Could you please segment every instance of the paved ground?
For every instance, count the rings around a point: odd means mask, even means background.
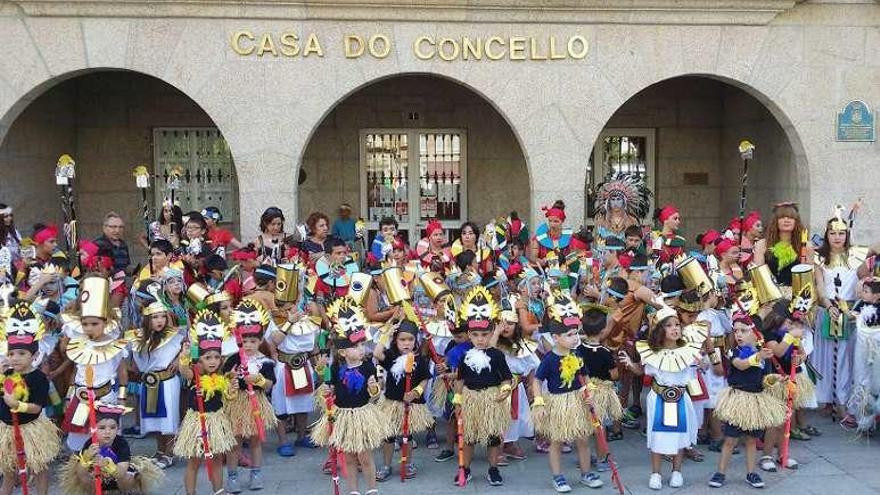
[[[762,473],[767,486],[763,491],[779,495],[805,495],[814,494],[855,495],[880,493],[880,440],[856,439],[826,418],[815,416],[812,422],[825,434],[808,442],[793,442],[792,455],[802,463],[799,470],[774,474]],[[484,454],[479,454],[473,465],[474,479],[466,488],[458,488],[451,483],[456,467],[455,460],[439,463],[432,461],[436,452],[421,445],[414,452],[414,459],[420,469],[418,477],[401,485],[397,477],[379,485],[380,493],[392,495],[411,495],[416,491],[433,495],[486,493],[553,494],[545,456],[534,452],[529,444],[529,458],[521,462],[514,461],[502,470],[505,483],[504,487],[490,487],[484,479],[487,466]],[[266,460],[263,469],[267,486],[262,494],[332,494],[331,480],[319,471],[324,458],[324,451],[298,449],[295,458],[282,458],[276,455],[274,441],[266,450]],[[675,490],[665,487],[660,493],[691,494],[733,494],[762,493],[744,484],[744,454],[735,456],[728,474],[728,484],[722,489],[710,489],[706,483],[715,469],[718,455],[703,448],[707,459],[702,463],[686,462],[684,467],[685,487]],[[643,437],[634,431],[626,430],[626,439],[610,444],[620,466],[622,479],[632,494],[659,493],[648,489],[649,460]],[[183,467],[177,464],[166,471],[168,478],[159,493],[166,495],[183,494]],[[605,487],[595,490],[573,484],[573,493],[617,493],[611,487],[610,476],[603,472]],[[575,454],[568,454],[563,457],[566,474],[571,483],[578,474]],[[155,445],[153,439],[133,440],[133,449],[135,454],[150,454]],[[200,471],[199,494],[211,494],[205,479],[204,471]],[[664,475],[664,486],[668,481],[668,463]],[[61,494],[54,485],[51,494]],[[247,474],[242,472],[242,479],[246,484]],[[342,487],[342,495],[349,492]]]

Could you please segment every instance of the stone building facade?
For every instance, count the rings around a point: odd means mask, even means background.
[[[281,206],[289,219],[301,219],[316,209],[331,213],[340,202],[349,202],[361,216],[371,193],[366,184],[364,135],[369,132],[423,135],[428,132],[460,133],[467,157],[459,191],[465,216],[480,222],[514,209],[534,224],[541,218],[541,206],[564,197],[572,224],[584,223],[590,191],[603,172],[603,144],[623,136],[638,144],[658,202],[681,205],[689,238],[705,228],[722,226],[738,211],[742,165],[736,147],[745,138],[757,146],[750,170],[749,206],[768,212],[774,202],[794,199],[813,229],[820,229],[834,204],[865,200],[857,236],[862,243],[880,238],[880,155],[876,141],[846,142],[836,139],[837,114],[851,101],[864,102],[866,112],[875,112],[880,98],[880,3],[869,0],[713,0],[463,1],[397,2],[392,9],[379,0],[343,4],[335,1],[216,0],[209,2],[92,0],[88,1],[8,0],[0,4],[0,201],[16,206],[19,226],[60,216],[52,169],[59,154],[73,154],[78,165],[77,196],[83,231],[97,233],[103,212],[116,209],[127,219],[131,238],[139,231],[140,199],[130,170],[143,162],[163,181],[156,141],[158,129],[218,129],[234,164],[234,184],[223,199],[244,240],[256,235],[259,215],[267,206]],[[414,203],[409,210],[411,227],[421,226]],[[409,175],[413,187],[423,177]]]

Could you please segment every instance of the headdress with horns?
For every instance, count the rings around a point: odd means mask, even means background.
[[[269,323],[269,314],[265,307],[260,303],[251,299],[243,299],[236,307],[233,313],[233,319],[236,329],[236,333],[243,337],[248,336],[261,338],[265,331]]]
[[[202,356],[211,350],[220,353],[223,341],[228,335],[228,328],[218,314],[208,309],[202,309],[196,315],[191,325],[190,332],[190,340],[198,349],[198,356]]]
[[[550,295],[547,300],[548,306],[547,314],[549,322],[549,332],[553,334],[561,334],[573,329],[578,329],[581,323],[582,311],[578,303],[574,301],[568,293],[562,290],[556,289]]]
[[[491,330],[493,325],[497,319],[499,314],[499,309],[492,296],[484,286],[480,285],[471,289],[464,298],[461,304],[460,311],[460,320],[466,324],[468,330]]]
[[[337,348],[342,349],[350,348],[366,339],[367,319],[362,307],[349,297],[347,296],[338,299],[333,302],[328,309],[328,315],[333,324],[333,334]]]

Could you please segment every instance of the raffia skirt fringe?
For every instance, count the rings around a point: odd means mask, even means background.
[[[164,473],[148,458],[141,456],[136,456],[131,458],[129,465],[130,469],[136,471],[134,487],[130,490],[126,490],[125,493],[132,493],[147,494],[155,491],[165,478]],[[73,455],[67,462],[59,468],[59,485],[61,492],[70,495],[91,495],[95,493],[93,481],[85,482],[76,474],[79,463],[79,455]]]
[[[449,391],[444,380],[440,377],[434,378],[430,399],[432,406],[437,410],[444,410],[447,400],[448,393]]]
[[[390,423],[391,429],[399,434],[402,432],[402,428],[404,413],[404,402],[383,398],[378,404],[382,417],[386,422]],[[425,431],[434,424],[434,419],[426,404],[410,403],[409,420],[409,432],[412,434]]]
[[[26,465],[31,472],[38,473],[46,470],[51,462],[58,454],[61,448],[60,431],[49,419],[42,415],[33,421],[20,425],[26,460]],[[0,467],[5,472],[16,472],[18,468],[13,431],[13,426],[0,422],[0,463]]]
[[[714,414],[717,419],[745,431],[756,431],[780,426],[784,423],[786,414],[786,406],[782,401],[766,392],[753,393],[727,387],[720,392]]]
[[[561,394],[553,394],[547,393],[543,394],[545,402],[544,412],[533,408],[532,413],[536,433],[552,442],[568,442],[587,437],[593,434],[594,428],[589,414],[588,405],[581,391],[577,390]]]
[[[487,445],[491,437],[503,438],[505,432],[508,428],[511,420],[510,413],[510,395],[502,401],[495,400],[500,393],[500,387],[496,386],[477,391],[464,387],[462,393],[462,402],[461,406],[464,435],[464,441],[469,444],[476,444]]]
[[[329,430],[329,416],[325,413],[313,429],[311,435],[315,443],[324,447],[334,447],[346,453],[355,453],[369,451],[380,447],[385,439],[396,435],[399,431],[394,431],[390,422],[384,417],[378,405],[373,403],[369,403],[364,406],[356,408],[335,408],[333,414],[332,435]]]
[[[243,438],[250,438],[258,435],[258,431],[254,414],[251,408],[250,400],[246,392],[240,392],[225,405],[225,410],[230,419],[235,437]],[[260,417],[262,418],[265,430],[270,431],[277,427],[278,421],[271,403],[263,392],[255,392],[259,409]]]
[[[313,393],[313,398],[316,410],[320,411],[325,414],[326,410],[326,396],[330,389],[328,385],[323,383],[317,387]]]
[[[803,409],[809,407],[815,396],[815,385],[805,373],[797,373],[795,383],[796,385],[793,400],[793,409]],[[764,384],[765,392],[779,400],[784,404],[787,404],[787,389],[788,377],[776,374],[771,374],[764,377]]]
[[[597,387],[591,391],[591,396],[595,405],[597,415],[604,421],[618,421],[623,415],[623,409],[618,395],[615,389],[613,381],[601,380],[593,378],[589,382]]]
[[[174,441],[173,452],[175,456],[183,458],[204,458],[204,450],[198,411],[188,410],[181,424],[180,430]],[[223,410],[205,413],[209,444],[212,454],[216,455],[231,451],[236,444],[232,425],[227,414]]]

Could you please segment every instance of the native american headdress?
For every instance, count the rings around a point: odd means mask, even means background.
[[[578,303],[572,299],[566,291],[556,289],[552,291],[547,299],[547,315],[549,322],[548,332],[558,334],[564,333],[572,329],[578,329],[581,323],[582,311]]]
[[[222,342],[228,335],[228,327],[222,320],[218,314],[208,309],[202,309],[196,315],[191,325],[190,332],[190,342],[197,343],[198,349],[198,355],[201,356],[210,351],[221,352]]]
[[[9,349],[24,349],[36,354],[38,342],[43,336],[45,329],[43,321],[34,311],[29,303],[20,300],[12,306],[0,321],[0,349],[4,353]]]
[[[595,196],[595,209],[596,215],[606,215],[610,209],[610,200],[615,199],[622,199],[624,203],[624,209],[630,215],[638,219],[645,218],[649,213],[652,193],[648,187],[644,176],[637,174],[631,174],[620,172],[616,172],[608,175],[604,181],[598,185]]]
[[[350,348],[366,339],[367,335],[367,319],[362,307],[349,297],[347,296],[336,300],[328,307],[327,314],[333,324],[332,332],[336,343],[337,348],[342,349]]]
[[[461,322],[464,322],[469,330],[491,330],[492,326],[497,319],[499,314],[499,309],[491,294],[484,286],[478,285],[469,291],[462,301],[459,313]]]
[[[250,299],[243,299],[236,307],[233,313],[233,320],[237,334],[241,334],[241,337],[250,336],[262,337],[269,324],[270,318],[268,311],[260,302]]]

